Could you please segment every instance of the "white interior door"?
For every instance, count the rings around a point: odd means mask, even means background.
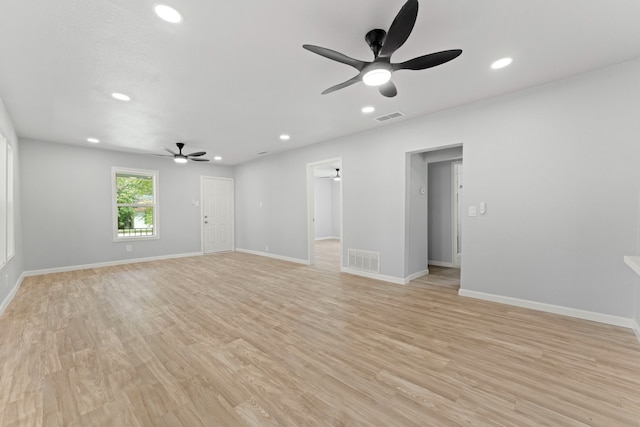
[[[203,253],[209,253],[227,251],[232,251],[234,247],[233,201],[234,197],[233,180],[228,178],[216,178],[202,177],[202,184],[203,240]]]

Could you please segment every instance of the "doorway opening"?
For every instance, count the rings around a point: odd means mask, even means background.
[[[425,153],[425,160],[427,164],[427,241],[428,265],[440,267],[459,268],[462,264],[462,221],[460,205],[462,198],[462,177],[463,167],[461,149],[459,154],[451,153],[443,158],[442,153],[437,151]]]
[[[459,145],[432,150],[408,153],[407,196],[408,221],[406,238],[408,253],[406,276],[411,280],[427,281],[431,284],[458,286],[462,265],[462,234],[463,223],[462,219],[463,205],[462,183],[463,169],[463,146]]]
[[[308,251],[309,257],[308,262],[316,268],[327,271],[338,272],[343,264],[342,243],[342,183],[343,171],[341,158],[336,158],[310,163],[307,166],[308,231]]]

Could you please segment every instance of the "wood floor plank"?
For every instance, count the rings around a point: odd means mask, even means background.
[[[317,241],[317,264],[310,267],[238,252],[27,277],[0,321],[0,425],[5,426],[439,426],[640,426],[640,343],[628,329],[457,296],[459,270],[430,266],[431,273],[403,287],[339,272],[340,247],[338,240]]]

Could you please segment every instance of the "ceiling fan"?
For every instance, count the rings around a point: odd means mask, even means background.
[[[390,79],[393,72],[399,70],[422,70],[443,64],[456,58],[463,52],[459,49],[449,50],[424,55],[401,63],[391,63],[391,55],[406,42],[416,22],[418,10],[418,0],[408,0],[398,13],[387,32],[381,29],[374,29],[365,34],[365,40],[374,54],[373,62],[360,61],[333,50],[317,46],[305,44],[303,48],[332,60],[343,63],[352,67],[359,71],[358,75],[344,82],[331,87],[321,93],[327,94],[349,86],[362,80],[368,86],[378,86],[380,94],[387,97],[393,97],[397,95],[397,90],[394,84]]]
[[[175,152],[167,148],[163,148],[171,155],[159,154],[155,155],[160,156],[172,157],[176,163],[187,163],[188,160],[203,162],[210,161],[207,159],[203,159],[198,157],[205,155],[207,153],[202,151],[200,152],[196,152],[188,154],[183,154],[182,150],[185,145],[184,143],[179,142],[175,144],[178,148],[178,153]]]
[[[335,181],[340,181],[341,179],[340,173],[340,169],[339,168],[335,168],[336,172],[335,176],[328,176],[322,177],[320,178],[328,179],[332,179]]]

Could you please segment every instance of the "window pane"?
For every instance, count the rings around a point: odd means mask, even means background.
[[[158,239],[157,206],[157,187],[158,171],[112,167],[113,207],[114,241],[133,239]]]
[[[153,207],[118,207],[118,237],[143,236],[154,236],[154,211]]]
[[[138,176],[118,173],[116,177],[117,204],[131,204],[150,205],[154,203],[153,196],[153,180],[151,176]]]

